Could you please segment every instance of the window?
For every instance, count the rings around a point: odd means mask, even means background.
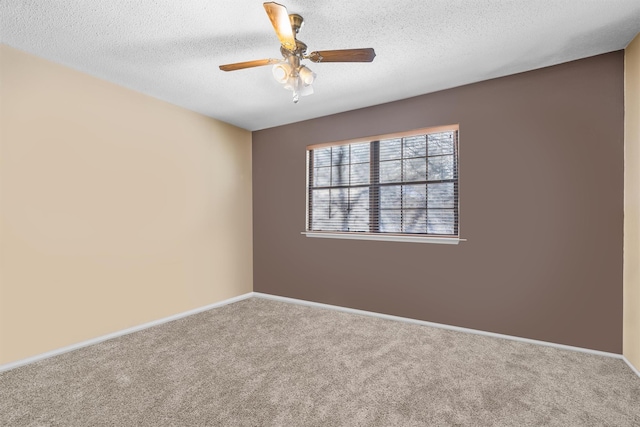
[[[451,238],[458,238],[458,126],[447,126],[361,140],[307,147],[308,198],[307,215],[307,233],[341,233],[379,236],[386,235]]]

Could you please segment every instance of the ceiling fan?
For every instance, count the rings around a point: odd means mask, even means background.
[[[288,14],[286,7],[274,2],[267,2],[263,5],[281,43],[280,49],[283,59],[265,59],[222,65],[218,67],[223,71],[231,71],[274,64],[273,73],[276,80],[283,84],[284,88],[293,92],[293,102],[297,104],[300,96],[305,96],[313,93],[312,83],[317,75],[301,63],[302,60],[308,59],[315,63],[326,62],[371,62],[376,55],[373,48],[314,51],[308,54],[306,44],[295,38],[303,24],[303,17],[297,14]]]

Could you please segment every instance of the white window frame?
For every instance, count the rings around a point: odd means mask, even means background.
[[[314,238],[343,239],[397,242],[427,243],[438,244],[456,244],[467,239],[460,238],[460,226],[459,222],[460,210],[459,192],[456,196],[456,223],[457,235],[444,235],[397,233],[354,232],[336,231],[317,231],[309,230],[309,195],[310,191],[309,172],[309,150],[313,150],[326,147],[377,141],[450,131],[456,132],[456,137],[454,152],[454,161],[456,169],[456,192],[459,187],[459,133],[459,124],[424,128],[403,132],[372,136],[361,138],[328,143],[311,145],[306,147],[305,190],[305,230],[300,234]]]

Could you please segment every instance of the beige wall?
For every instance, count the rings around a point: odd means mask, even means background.
[[[251,133],[22,52],[0,44],[1,63],[0,110],[1,139],[0,332],[0,365],[252,291]]]
[[[627,48],[625,52],[625,190],[624,213],[625,218],[624,247],[624,271],[623,348],[623,354],[636,368],[640,369],[640,35],[638,35]]]

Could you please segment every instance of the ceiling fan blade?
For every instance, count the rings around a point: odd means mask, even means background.
[[[307,56],[310,60],[317,63],[320,62],[372,62],[376,55],[373,48],[364,48],[360,49],[352,49],[336,50],[316,51],[312,52]]]
[[[274,29],[281,43],[284,48],[292,51],[296,49],[296,42],[295,37],[289,17],[286,7],[274,2],[267,2],[263,4]]]
[[[232,71],[249,68],[263,66],[280,62],[275,59],[260,59],[262,60],[257,60],[242,62],[223,65],[219,66],[220,70],[225,71]]]

